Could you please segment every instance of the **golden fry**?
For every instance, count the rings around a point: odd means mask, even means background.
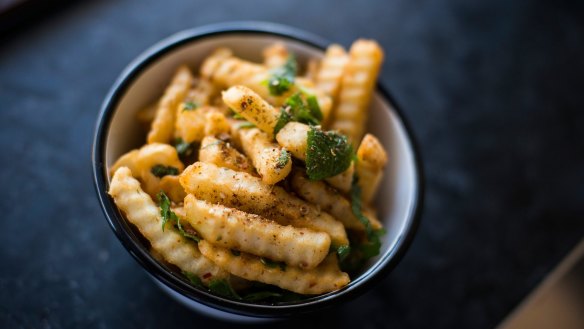
[[[216,138],[211,136],[206,136],[201,143],[201,147],[199,151],[199,161],[214,164],[219,167],[225,167],[236,171],[240,171],[255,175],[255,170],[250,160],[236,149],[228,142]]]
[[[278,186],[272,186],[262,183],[261,179],[242,172],[237,172],[227,168],[221,168],[209,163],[197,162],[186,168],[179,178],[182,186],[187,192],[202,200],[213,203],[217,203],[261,216],[275,221],[282,225],[291,225],[328,233],[333,243],[338,246],[349,244],[345,229],[342,224],[325,212],[321,211],[311,204],[289,194],[282,188]]]
[[[368,114],[368,107],[374,91],[381,64],[384,56],[381,47],[374,41],[361,39],[354,42],[350,50],[350,57],[343,73],[339,100],[334,113],[334,119],[331,126],[333,130],[337,130],[348,136],[349,140],[357,147],[364,133]]]
[[[283,268],[279,266],[266,266],[259,257],[243,253],[238,256],[233,255],[228,249],[214,246],[205,240],[199,241],[199,248],[204,255],[224,270],[242,278],[274,285],[301,294],[320,294],[337,290],[348,284],[350,280],[348,275],[340,270],[338,266],[336,255],[332,254],[325,259],[320,266],[311,270],[305,270],[292,266],[287,266]]]
[[[292,175],[291,185],[294,191],[301,197],[307,201],[319,206],[324,211],[329,213],[342,223],[348,229],[364,231],[365,227],[353,213],[350,202],[335,189],[322,181],[310,181],[303,172],[296,170]],[[381,224],[377,218],[368,213],[368,217],[372,225],[373,229],[377,229],[381,228]]]
[[[148,143],[169,143],[173,136],[173,132],[175,121],[175,113],[177,108],[186,96],[191,84],[193,77],[189,69],[185,66],[180,66],[161,99],[155,116],[152,122],[151,129],[147,138]]]
[[[363,139],[358,149],[357,154],[358,160],[356,166],[356,171],[359,178],[358,183],[361,189],[362,202],[369,205],[376,193],[382,178],[384,169],[388,161],[387,154],[385,150],[378,139],[371,134],[367,134]]]
[[[125,214],[128,221],[135,225],[143,236],[150,241],[151,247],[168,262],[177,266],[182,270],[196,275],[206,284],[215,279],[227,278],[229,274],[222,270],[211,261],[201,255],[195,243],[183,237],[169,224],[163,232],[161,225],[160,210],[148,194],[141,190],[140,184],[132,175],[131,171],[126,167],[121,167],[115,172],[110,184],[109,193],[120,210]]]
[[[276,261],[282,261],[289,265],[296,266],[306,269],[314,268],[325,258],[329,251],[331,240],[327,233],[317,232],[304,228],[297,228],[290,226],[283,226],[254,214],[250,214],[239,210],[219,205],[215,205],[197,199],[192,195],[188,195],[185,199],[184,207],[186,211],[186,219],[197,232],[206,240],[215,245],[226,248],[234,249],[270,259]]]
[[[251,160],[254,166],[261,177],[264,183],[272,185],[284,179],[290,173],[292,166],[292,160],[290,154],[283,148],[277,144],[271,142],[271,139],[263,132],[256,128],[249,129],[239,129],[239,137],[244,151]]]

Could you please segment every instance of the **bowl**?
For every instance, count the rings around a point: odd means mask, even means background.
[[[376,135],[388,151],[390,159],[376,199],[379,216],[387,231],[383,238],[381,254],[370,261],[367,267],[345,287],[340,290],[312,297],[302,301],[282,303],[276,305],[236,301],[217,296],[191,285],[186,278],[156,260],[145,247],[139,234],[132,229],[107,193],[109,186],[108,169],[119,155],[144,144],[144,136],[135,117],[136,112],[157,99],[179,65],[185,63],[193,69],[198,68],[203,58],[216,48],[224,46],[232,48],[236,55],[249,60],[260,61],[262,48],[276,41],[284,42],[296,55],[300,64],[310,57],[322,57],[329,42],[312,34],[279,24],[254,22],[236,22],[200,27],[180,32],[161,41],[142,53],[124,69],[105,98],[97,120],[95,131],[92,158],[94,181],[100,203],[110,226],[122,244],[163,290],[184,305],[209,316],[236,321],[255,321],[259,319],[289,317],[298,314],[312,312],[344,302],[365,292],[389,273],[398,263],[411,243],[419,221],[423,194],[423,180],[418,152],[410,130],[396,103],[385,89],[379,83],[370,108],[368,130]]]

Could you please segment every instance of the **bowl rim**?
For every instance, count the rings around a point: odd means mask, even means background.
[[[107,193],[108,180],[105,159],[106,138],[118,103],[135,80],[150,64],[174,50],[191,42],[210,37],[232,34],[249,35],[268,35],[294,41],[324,51],[331,42],[313,34],[290,26],[274,23],[251,21],[237,21],[207,25],[181,31],[166,38],[153,45],[129,63],[116,80],[104,99],[96,123],[91,157],[94,185],[103,212],[111,228],[124,247],[144,269],[156,279],[173,290],[193,301],[228,312],[240,315],[259,317],[287,317],[304,313],[310,313],[359,296],[381,280],[398,264],[411,244],[420,222],[424,195],[424,174],[418,144],[406,119],[394,98],[378,81],[376,90],[391,106],[404,128],[406,139],[411,148],[417,181],[415,185],[415,195],[401,235],[392,249],[382,255],[376,266],[372,266],[350,284],[340,290],[317,296],[298,302],[281,305],[253,304],[231,300],[194,288],[183,279],[169,271],[152,258],[149,252],[142,247],[128,235],[120,221],[125,220]]]

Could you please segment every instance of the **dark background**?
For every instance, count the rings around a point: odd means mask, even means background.
[[[455,1],[406,0],[392,1],[202,1],[80,1],[40,8],[41,15],[20,14],[0,17],[0,162],[2,225],[0,229],[0,328],[160,328],[230,326],[194,314],[161,292],[115,238],[105,220],[95,195],[90,170],[90,153],[93,129],[100,104],[112,82],[132,59],[156,41],[182,29],[229,20],[261,20],[278,22],[301,28],[347,46],[358,37],[374,38],[382,44],[387,54],[381,78],[403,108],[419,141],[427,178],[425,208],[417,237],[400,265],[380,285],[358,299],[315,316],[301,318],[285,324],[293,328],[332,325],[338,328],[491,328],[501,321],[542,279],[584,235],[584,3],[580,1]]]

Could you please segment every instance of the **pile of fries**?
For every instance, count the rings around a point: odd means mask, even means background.
[[[338,290],[350,282],[349,274],[379,252],[382,225],[376,216],[372,203],[387,163],[387,153],[377,138],[365,132],[369,107],[384,54],[376,41],[360,39],[353,43],[348,52],[339,45],[330,45],[322,60],[309,59],[300,75],[295,57],[283,44],[276,43],[263,50],[264,63],[255,63],[239,58],[228,48],[217,49],[204,60],[196,77],[187,66],[181,66],[157,103],[139,112],[137,119],[149,129],[146,144],[121,156],[110,169],[111,179],[109,194],[125,216],[149,242],[152,253],[159,260],[179,269],[193,284],[231,298],[255,301],[265,299],[277,302],[287,291],[302,295],[314,295]],[[258,289],[270,291],[258,295]]]

